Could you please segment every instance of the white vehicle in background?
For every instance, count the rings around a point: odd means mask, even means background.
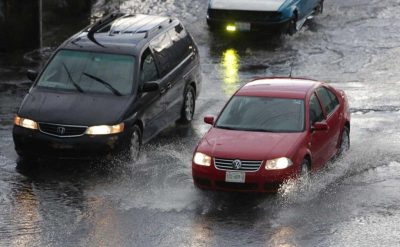
[[[207,13],[207,23],[211,30],[225,30],[229,32],[242,31],[279,31],[293,34],[300,29],[308,18],[311,18],[315,15],[322,13],[324,0],[210,0]]]

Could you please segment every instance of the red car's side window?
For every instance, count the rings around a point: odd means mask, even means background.
[[[310,105],[309,103],[310,111],[309,117],[310,119],[310,126],[312,126],[315,122],[319,122],[323,120],[324,118],[323,112],[317,97],[314,92],[310,99]]]
[[[317,89],[317,93],[324,109],[327,115],[331,115],[329,114],[332,113],[339,104],[339,100],[337,98],[334,93],[333,93],[328,89],[324,87],[321,87]]]

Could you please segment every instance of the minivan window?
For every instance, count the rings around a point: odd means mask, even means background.
[[[149,49],[147,49],[142,56],[141,63],[141,69],[140,74],[141,82],[145,82],[154,81],[158,79],[158,73],[156,65],[153,57]]]
[[[334,94],[324,87],[321,87],[317,89],[317,93],[319,97],[327,115],[329,115],[336,107],[339,103],[338,100]]]
[[[173,53],[172,64],[173,62],[173,67],[175,67],[187,57],[190,53],[189,47],[190,45],[190,38],[187,33],[180,24],[168,31],[169,37],[170,35],[172,42],[173,40],[173,48],[175,52]]]
[[[158,62],[161,76],[163,76],[169,73],[172,68],[171,59],[174,56],[172,55],[175,51],[172,50],[172,45],[173,45],[172,41],[169,36],[168,33],[163,33],[152,41],[151,44],[152,49],[154,50],[154,54]]]
[[[134,75],[135,61],[134,56],[99,53],[84,51],[60,50],[54,57],[41,76],[36,86],[60,90],[79,91],[83,93],[101,93],[118,95],[118,96],[130,94],[132,92]]]

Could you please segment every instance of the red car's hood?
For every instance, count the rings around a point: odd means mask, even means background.
[[[279,133],[259,132],[228,130],[215,128],[211,128],[207,134],[203,138],[199,144],[197,151],[219,158],[253,160],[263,160],[287,156],[301,139],[302,139],[303,133]]]

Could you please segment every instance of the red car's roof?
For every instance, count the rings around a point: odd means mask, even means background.
[[[294,98],[305,98],[309,90],[321,84],[321,82],[313,80],[298,78],[263,78],[261,79],[257,79],[248,83],[238,90],[236,95],[243,96],[256,96],[271,97]]]

